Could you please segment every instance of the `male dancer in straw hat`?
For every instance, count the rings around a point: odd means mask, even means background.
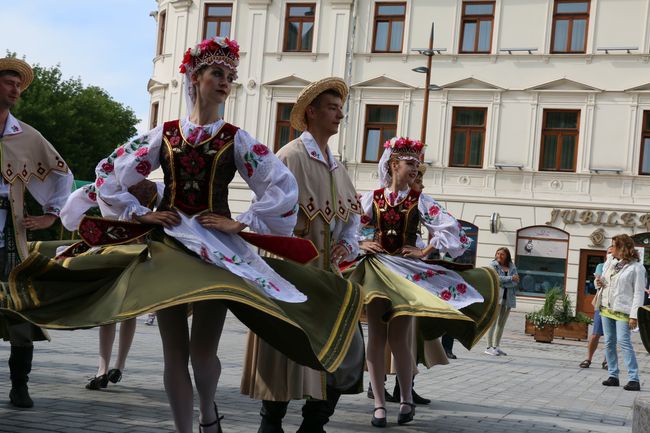
[[[12,116],[10,110],[33,80],[33,71],[26,62],[13,58],[1,58],[0,63],[0,148],[2,176],[0,180],[0,280],[7,281],[9,272],[28,255],[26,235],[26,230],[38,230],[50,227],[56,220],[72,188],[73,177],[65,162],[48,141],[35,129]],[[47,339],[43,331],[14,317],[0,316],[0,337],[11,342],[11,351],[9,362],[11,383],[10,400],[15,407],[28,408],[34,406],[27,387],[28,375],[31,371],[33,351],[33,340]],[[24,212],[24,201],[25,187],[43,207],[43,216],[26,216]],[[13,309],[20,310],[21,305],[13,305]]]
[[[295,176],[298,182],[300,211],[294,234],[313,241],[321,255],[311,264],[337,273],[339,261],[354,259],[358,252],[357,233],[361,209],[355,189],[344,167],[335,160],[328,146],[329,138],[338,133],[339,124],[343,117],[342,107],[349,90],[342,79],[331,77],[311,84],[301,92],[291,114],[291,127],[304,132],[300,137],[284,146],[277,154]],[[262,420],[258,433],[283,433],[282,422],[289,400],[308,398],[302,410],[303,421],[297,433],[322,433],[342,393],[358,393],[362,391],[364,351],[362,334],[355,333],[350,348],[338,371],[326,374],[296,364],[253,335],[249,339],[246,364],[242,379],[242,392],[263,401],[261,412]]]

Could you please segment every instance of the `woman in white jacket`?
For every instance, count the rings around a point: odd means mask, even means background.
[[[606,355],[609,377],[602,384],[606,386],[619,386],[619,373],[617,353],[617,342],[621,349],[628,373],[629,382],[623,388],[630,391],[640,391],[640,385],[637,361],[631,341],[631,330],[637,327],[637,314],[639,307],[643,305],[643,300],[646,278],[646,272],[644,266],[640,263],[638,254],[634,247],[634,242],[630,236],[623,234],[612,237],[611,253],[614,259],[608,261],[605,266],[600,280],[601,292],[599,307],[603,326],[606,345]]]

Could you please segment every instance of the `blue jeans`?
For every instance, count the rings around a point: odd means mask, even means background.
[[[631,332],[627,321],[622,321],[609,318],[601,315],[601,317],[606,345],[605,350],[608,367],[609,377],[618,378],[619,374],[617,351],[617,343],[620,346],[628,373],[629,381],[634,381],[639,382],[637,359],[631,341]]]

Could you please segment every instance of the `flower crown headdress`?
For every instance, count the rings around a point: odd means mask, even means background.
[[[204,66],[209,66],[215,64],[220,64],[236,71],[239,61],[239,46],[237,42],[226,37],[214,37],[209,39],[204,40],[193,48],[188,48],[185,54],[179,69],[181,73],[190,75]]]
[[[418,140],[414,140],[407,137],[394,137],[384,143],[384,149],[390,149],[391,154],[391,158],[406,159],[415,159],[419,161],[422,159],[422,151],[424,147],[424,144]]]
[[[384,143],[384,151],[380,159],[378,170],[381,187],[388,187],[391,183],[391,177],[389,164],[391,160],[415,160],[422,163],[423,157],[423,150],[425,145],[422,142],[405,137],[394,137]]]

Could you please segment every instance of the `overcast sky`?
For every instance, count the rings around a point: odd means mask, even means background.
[[[64,78],[80,77],[84,85],[96,85],[103,88],[116,100],[132,108],[140,120],[138,131],[144,132],[148,123],[149,107],[149,95],[145,87],[152,73],[156,34],[156,23],[149,13],[157,8],[156,0],[0,0],[0,57],[4,57],[7,50],[17,53],[19,57],[25,56],[28,63],[38,63],[44,66],[60,65]]]

